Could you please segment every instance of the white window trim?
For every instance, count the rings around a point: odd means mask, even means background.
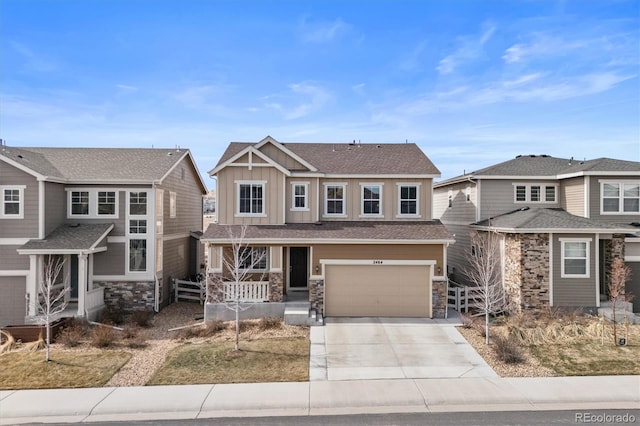
[[[360,182],[360,213],[359,218],[384,218],[383,193],[383,189],[384,183],[374,183]],[[379,189],[379,213],[364,213],[364,203],[365,202],[364,195],[364,191],[365,187],[376,187],[376,185]]]
[[[24,185],[4,185],[0,187],[0,219],[24,219],[24,204],[25,206],[24,194],[26,186]],[[8,215],[4,213],[5,204],[4,197],[4,190],[19,190],[19,210],[18,214],[8,214]]]
[[[396,218],[421,218],[420,207],[420,195],[421,183],[417,182],[396,182],[398,192],[397,203],[397,211]],[[401,204],[402,200],[401,195],[401,191],[402,187],[416,187],[416,213],[406,214],[402,214]]]
[[[125,271],[125,276],[148,276],[155,270],[153,262],[155,262],[155,240],[153,237],[153,230],[151,233],[149,228],[154,223],[152,220],[155,214],[155,198],[152,198],[152,194],[156,194],[153,190],[148,188],[131,188],[126,191],[126,206],[125,213],[126,217],[125,262],[126,262]],[[132,271],[130,268],[130,240],[146,240],[146,262],[144,271]],[[130,199],[131,193],[146,193],[146,214],[143,215],[130,213]],[[130,233],[130,220],[147,220],[147,234],[142,234]]]
[[[172,218],[176,218],[177,214],[177,193],[172,191],[170,191],[170,196],[169,217]]]
[[[600,215],[636,215],[640,214],[640,212],[624,212],[624,184],[636,184],[640,185],[640,181],[634,180],[599,180],[600,186]],[[605,212],[604,209],[603,197],[604,193],[604,184],[616,184],[620,185],[620,190],[618,198],[619,203],[618,206],[619,210],[616,212]]]
[[[469,186],[468,185],[465,189],[465,201],[468,203],[472,202],[471,201],[471,187]]]
[[[446,208],[452,208],[453,206],[453,190],[449,189],[447,195],[447,199],[448,207]]]
[[[64,189],[67,193],[67,218],[70,219],[74,218],[89,219],[119,219],[120,197],[120,189],[114,188],[98,188],[70,187]],[[115,192],[115,214],[98,214],[98,192]],[[88,214],[72,214],[72,192],[88,192],[89,198],[89,209]]]
[[[323,217],[338,218],[347,218],[347,183],[341,182],[329,182],[323,183],[324,189],[324,204]],[[328,199],[327,195],[329,187],[342,187],[343,191],[343,213],[328,213]]]
[[[249,181],[239,180],[235,181],[236,187],[236,202],[235,217],[267,217],[266,210],[266,185],[267,181]],[[262,189],[262,213],[240,213],[240,185],[261,185]]]
[[[309,202],[309,182],[307,181],[301,182],[303,181],[292,181],[291,184],[291,206],[290,211],[310,211]],[[303,186],[305,189],[305,193],[304,197],[305,203],[305,207],[295,207],[295,201],[296,197],[295,190],[296,186]]]
[[[529,182],[531,183],[513,182],[513,199],[515,204],[558,204],[558,189],[559,185],[555,183],[549,183]],[[535,186],[540,187],[540,192],[539,194],[540,200],[536,201],[531,201],[531,187]],[[525,187],[525,201],[517,201],[517,187]],[[547,187],[554,187],[554,201],[546,201],[546,191]]]
[[[253,256],[255,251],[258,249],[264,249],[265,253],[263,261],[265,262],[265,268],[258,268],[252,267],[254,268],[246,269],[242,268],[242,265],[239,265],[239,269],[246,272],[251,273],[255,272],[256,273],[262,273],[269,270],[270,260],[268,247],[264,246],[248,246],[250,247],[243,247],[251,250],[251,262],[253,265],[254,261]]]
[[[141,239],[134,236],[145,236],[149,234],[149,227],[151,226],[152,222],[145,218],[143,218],[139,216],[134,216],[127,221],[127,235],[129,235],[134,239]],[[136,221],[142,221],[142,220],[146,221],[146,225],[145,226],[146,232],[142,233],[132,233],[131,230],[131,222],[135,220]]]
[[[561,278],[590,278],[591,262],[591,256],[590,249],[592,238],[560,238],[559,240],[561,243]],[[569,274],[565,273],[565,242],[575,242],[586,243],[586,263],[585,274]]]
[[[132,237],[127,239],[126,244],[126,268],[125,273],[128,275],[147,275],[151,271],[150,266],[151,254],[151,250],[155,250],[155,247],[150,244],[151,239],[146,237],[144,234],[132,234]],[[132,240],[146,240],[146,248],[145,271],[135,271],[130,269],[130,244]],[[138,238],[137,235],[142,235]]]

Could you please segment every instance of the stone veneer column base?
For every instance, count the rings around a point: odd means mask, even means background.
[[[433,281],[432,282],[432,318],[445,318],[446,309],[447,305],[447,296],[446,281]]]
[[[130,313],[136,311],[150,311],[154,309],[155,303],[155,299],[154,295],[155,289],[155,283],[152,281],[144,281],[142,282],[100,282],[97,284],[104,287],[104,301],[106,306],[115,309],[121,309],[126,313]]]
[[[319,279],[315,280],[309,280],[309,299],[311,306],[311,308],[315,310],[317,314],[322,315],[324,314],[323,310],[324,306],[324,279]]]
[[[284,298],[284,285],[283,274],[279,272],[269,272],[269,302],[283,302]]]
[[[206,303],[220,303],[224,302],[224,295],[223,278],[222,273],[216,272],[211,272],[207,274],[207,288]]]

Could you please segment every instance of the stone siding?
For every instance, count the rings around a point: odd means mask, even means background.
[[[309,297],[311,308],[315,310],[319,315],[323,315],[324,301],[324,279],[318,279],[316,280],[309,280]]]
[[[281,273],[269,272],[269,302],[283,302],[284,298],[284,285],[283,274]]]
[[[519,312],[523,309],[541,310],[549,307],[549,268],[550,264],[549,251],[549,234],[507,234],[505,240],[505,255],[504,282],[507,298],[508,312]]]
[[[207,286],[206,303],[220,303],[224,302],[224,292],[223,277],[222,273],[215,272],[211,272],[207,274]]]
[[[106,306],[115,309],[121,309],[126,313],[130,313],[136,311],[150,311],[154,309],[155,303],[155,283],[152,281],[145,281],[141,282],[98,282],[99,285],[104,287],[104,301]]]
[[[433,318],[445,318],[447,299],[446,281],[432,281],[432,314]]]
[[[521,309],[522,300],[521,287],[522,267],[521,260],[522,252],[520,243],[519,234],[507,234],[505,240],[505,254],[504,277],[504,284],[507,301],[507,308],[509,312],[518,313]]]

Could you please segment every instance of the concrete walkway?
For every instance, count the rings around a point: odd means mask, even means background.
[[[269,416],[415,412],[504,411],[615,409],[640,409],[640,376],[599,376],[594,377],[517,378],[475,378],[326,381],[290,383],[238,384],[39,390],[0,391],[0,424],[15,424],[33,422],[73,422],[156,420],[246,416]]]
[[[364,380],[417,378],[498,377],[494,371],[454,327],[459,324],[457,318],[448,320],[417,318],[327,318],[324,327],[311,327],[310,340],[310,380]]]

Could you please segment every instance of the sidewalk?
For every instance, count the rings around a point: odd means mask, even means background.
[[[0,391],[0,424],[14,424],[32,422],[66,422],[180,419],[245,416],[269,416],[417,412],[574,410],[597,409],[640,409],[640,376],[591,376],[585,377],[517,378],[398,379],[394,380],[319,381],[315,382],[136,387]]]

